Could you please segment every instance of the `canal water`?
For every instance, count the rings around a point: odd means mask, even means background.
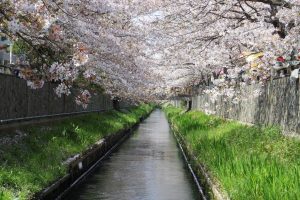
[[[100,200],[195,200],[200,199],[197,189],[182,157],[180,150],[177,146],[174,137],[171,132],[166,118],[163,112],[159,110],[155,110],[138,128],[132,136],[121,145],[121,147],[99,166],[97,170],[67,198],[71,200],[91,200],[95,199]]]

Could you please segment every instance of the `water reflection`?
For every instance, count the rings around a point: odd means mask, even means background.
[[[87,181],[80,185],[68,199],[93,200],[91,199],[124,200],[188,200],[199,199],[197,190],[187,169],[180,154],[174,138],[169,129],[168,123],[162,111],[156,110],[150,116],[150,117],[141,124],[133,136],[122,145],[119,150],[112,154],[111,157],[104,162]]]

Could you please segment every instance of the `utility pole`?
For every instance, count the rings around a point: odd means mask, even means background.
[[[10,64],[14,64],[12,62],[12,55],[13,47],[13,43],[11,42],[8,44],[10,45],[9,50],[10,48]]]

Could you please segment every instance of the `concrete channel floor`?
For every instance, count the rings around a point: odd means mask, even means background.
[[[122,144],[120,148],[115,152],[83,183],[67,198],[71,200],[92,200],[96,199],[107,200],[189,200],[200,199],[199,194],[190,174],[182,157],[180,150],[177,146],[174,137],[171,132],[166,118],[163,112],[159,110],[155,110],[148,119],[142,122],[134,134]]]

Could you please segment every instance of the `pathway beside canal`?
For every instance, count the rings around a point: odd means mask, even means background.
[[[91,200],[94,199],[117,200],[195,200],[200,199],[197,189],[181,155],[180,149],[177,147],[175,139],[171,132],[166,118],[163,112],[159,110],[155,110],[148,119],[141,123],[133,135],[114,153],[82,184],[69,196],[69,199]]]

